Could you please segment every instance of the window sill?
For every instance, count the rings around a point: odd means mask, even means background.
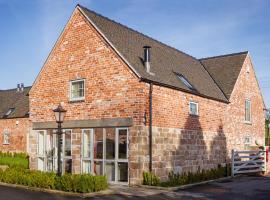
[[[10,143],[3,143],[3,145],[10,145]]]
[[[85,99],[76,99],[72,100],[69,100],[69,103],[78,103],[85,102]]]
[[[244,124],[251,125],[252,125],[252,122],[250,121],[244,121]]]
[[[199,117],[199,115],[197,114],[193,114],[189,113],[190,116],[195,117]]]

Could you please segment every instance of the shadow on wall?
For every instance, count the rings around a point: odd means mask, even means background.
[[[185,123],[183,130],[181,130],[181,135],[179,138],[179,142],[178,149],[172,154],[174,155],[172,161],[173,170],[175,173],[188,172],[197,172],[198,170],[215,168],[219,165],[224,163],[228,160],[227,155],[227,146],[226,137],[223,130],[223,124],[220,120],[220,125],[216,131],[210,131],[204,132],[200,122],[200,117],[195,115],[189,115]]]

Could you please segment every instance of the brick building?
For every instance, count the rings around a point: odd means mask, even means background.
[[[30,130],[29,111],[29,98],[28,93],[31,87],[24,87],[22,83],[22,85],[18,85],[18,87],[14,89],[8,90],[0,90],[0,135],[1,133],[0,142],[0,151],[7,152],[27,152],[28,138]]]
[[[141,182],[143,171],[151,170],[165,180],[169,171],[181,172],[212,168],[229,161],[231,149],[243,149],[256,144],[264,144],[264,103],[252,64],[250,54],[246,52],[201,59],[197,59],[151,38],[78,5],[53,48],[32,87],[29,94],[31,130],[29,134],[29,150],[31,168],[48,171],[55,170],[57,166],[57,138],[55,132],[56,126],[53,110],[60,103],[67,111],[63,126],[65,133],[61,140],[63,147],[63,172],[79,173],[106,174],[110,182],[136,184]]]

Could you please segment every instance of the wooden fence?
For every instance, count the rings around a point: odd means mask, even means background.
[[[266,171],[266,151],[261,150],[249,151],[240,151],[232,150],[232,177],[236,175],[237,174],[249,173],[264,172]]]

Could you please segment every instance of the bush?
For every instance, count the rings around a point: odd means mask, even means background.
[[[66,174],[61,177],[59,177],[54,173],[36,171],[32,171],[25,169],[20,169],[10,168],[4,171],[0,169],[0,181],[2,182],[14,184],[18,184],[27,186],[34,187],[49,189],[56,189],[69,192],[76,192],[80,193],[93,192],[104,190],[108,187],[107,180],[105,176],[95,176],[89,175],[83,174],[85,175]]]
[[[219,178],[227,176],[229,168],[228,167],[224,167],[218,166],[219,167],[215,169],[205,170],[198,170],[198,172],[194,173],[189,172],[187,173],[178,173],[170,172],[168,176],[168,181],[164,182],[160,182],[158,177],[153,174],[148,172],[144,172],[143,175],[143,184],[146,185],[158,186],[167,187],[171,187],[184,185],[193,183],[205,181]]]
[[[28,169],[29,167],[29,159],[27,154],[23,153],[12,153],[8,152],[4,153],[5,152],[0,152],[0,165],[6,165],[13,168],[13,167],[17,168],[21,168]]]
[[[191,172],[179,174],[179,173],[170,172],[168,176],[168,181],[166,182],[161,183],[161,186],[168,187],[178,186],[188,184],[205,181],[219,178],[227,176],[227,167],[223,167],[219,166],[219,167],[215,169],[205,170],[199,170],[199,171],[195,173],[191,173]]]
[[[156,175],[151,172],[143,172],[143,185],[158,186],[160,184],[160,180]]]

